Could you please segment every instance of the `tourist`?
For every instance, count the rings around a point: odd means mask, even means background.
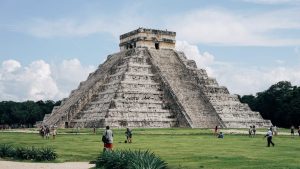
[[[251,125],[248,130],[248,133],[249,137],[252,137],[252,130],[253,132],[252,127]]]
[[[44,126],[41,126],[39,132],[40,135],[43,139],[45,135],[45,131]]]
[[[269,148],[271,143],[274,148],[275,145],[272,141],[272,137],[273,133],[271,129],[272,128],[270,128],[267,133],[264,137],[267,137],[267,145]]]
[[[76,135],[79,134],[80,130],[80,127],[78,125],[76,128]]]
[[[252,128],[253,134],[253,138],[256,134],[256,128],[254,124]]]
[[[218,138],[222,138],[223,140],[224,136],[222,132],[221,131],[218,135]]]
[[[96,134],[96,126],[94,124],[93,129],[93,133]]]
[[[215,126],[214,133],[215,137],[218,133],[218,126]]]
[[[275,136],[279,135],[278,134],[278,130],[277,126],[274,126],[273,131]]]
[[[294,136],[294,126],[292,124],[291,129],[291,136]]]
[[[129,143],[132,143],[132,131],[128,128],[127,128],[125,133],[127,141],[125,142]]]
[[[50,135],[50,130],[48,126],[46,126],[45,133],[46,139],[49,139]]]
[[[57,131],[55,127],[53,127],[52,136],[52,137],[54,141],[57,134]]]
[[[102,140],[104,143],[104,147],[103,151],[108,151],[112,150],[113,146],[113,133],[109,126],[106,126],[106,130],[104,131],[102,136]]]

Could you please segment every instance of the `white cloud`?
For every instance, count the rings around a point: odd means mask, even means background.
[[[95,70],[96,67],[91,65],[87,66],[83,66],[78,59],[71,59],[69,60],[64,60],[61,64],[57,65],[52,65],[52,69],[53,75],[61,92],[61,94],[65,97],[69,95],[70,91],[77,88],[80,82],[87,79],[89,73],[90,73]]]
[[[294,50],[295,54],[300,56],[300,48],[299,47],[295,47]]]
[[[274,67],[266,69],[253,67],[251,68],[246,68],[239,66],[237,67],[236,65],[226,69],[219,68],[215,70],[217,77],[218,82],[222,85],[227,86],[231,93],[239,94],[243,95],[244,94],[256,94],[257,92],[264,91],[272,85],[280,81],[290,81],[294,85],[300,85],[300,67],[284,67],[282,66],[278,67]]]
[[[0,100],[25,100],[29,99],[36,100],[55,97],[58,91],[57,87],[52,77],[51,76],[50,65],[41,60],[32,62],[31,64],[25,67],[21,67],[21,64],[17,61],[13,60],[9,60],[2,63],[2,67],[0,73],[1,77],[0,84],[2,92],[0,98]],[[7,69],[8,65],[13,65],[13,68]],[[18,69],[18,71],[14,70]]]
[[[154,16],[149,16],[141,14],[142,7],[138,5],[124,6],[124,8],[112,16],[105,14],[94,13],[92,16],[86,16],[85,18],[73,17],[68,18],[64,17],[56,19],[37,18],[33,18],[25,23],[15,26],[18,31],[24,32],[40,38],[71,37],[83,37],[98,33],[109,33],[116,37],[122,34],[142,26],[152,28],[155,26],[163,29],[167,28],[176,31],[179,38],[195,44],[200,43],[205,43],[226,45],[247,46],[281,46],[300,45],[300,39],[295,36],[292,38],[286,35],[284,31],[295,30],[300,30],[300,6],[296,5],[286,6],[282,8],[271,9],[267,9],[263,11],[246,9],[244,10],[232,10],[220,8],[202,8],[195,10],[185,11],[177,15],[173,13],[168,16],[163,16],[158,19]],[[278,4],[300,2],[300,1],[284,0],[245,0],[254,3],[263,3]]]
[[[211,8],[207,9],[201,9],[188,12],[182,15],[175,16],[169,20],[168,24],[171,29],[176,30],[180,39],[184,39],[193,43],[206,43],[228,45],[234,45],[238,46],[242,45],[269,46],[275,46],[300,45],[300,39],[285,37],[283,33],[278,33],[282,35],[282,37],[272,37],[268,35],[275,31],[286,31],[290,29],[300,29],[300,17],[299,8],[294,8],[272,11],[256,13],[252,14],[240,12],[235,12],[217,8]]]
[[[72,19],[63,18],[63,19],[52,20],[48,20],[39,18],[40,19],[34,19],[30,24],[25,26],[25,31],[26,31],[32,35],[43,38],[62,37],[84,36],[100,32],[104,32],[107,31],[106,26],[106,25],[101,19],[93,21],[80,21]]]
[[[28,84],[28,86],[24,86],[28,91],[26,100],[27,99],[39,100],[49,98],[53,98],[57,95],[59,91],[55,82],[52,76],[49,63],[48,65],[44,60],[38,60],[40,61],[35,61],[30,64],[29,67],[26,67],[21,78],[19,79],[21,83]]]
[[[93,34],[102,33],[108,33],[116,37],[119,37],[119,35],[131,30],[136,29],[141,26],[148,26],[153,25],[153,21],[149,18],[145,19],[138,13],[139,5],[132,4],[132,5],[126,7],[122,10],[117,12],[112,16],[105,14],[99,15],[99,13],[96,13],[91,16],[87,16],[83,18],[73,17],[64,17],[56,19],[34,18],[27,22],[20,25],[18,31],[28,33],[33,36],[41,38],[71,37],[85,37]]]
[[[49,99],[56,100],[61,99],[69,94],[71,90],[75,89],[78,86],[79,82],[87,78],[88,73],[95,69],[91,66],[85,67],[80,64],[79,60],[75,59],[70,60],[64,60],[61,64],[55,65],[51,65],[42,60],[34,61],[27,66],[22,67],[18,61],[12,60],[3,61],[0,70],[0,90],[1,94],[0,96],[0,100],[13,100],[17,101],[32,100],[45,100]],[[10,69],[9,65],[13,66]]]
[[[7,60],[3,62],[2,65],[2,71],[9,73],[13,72],[17,70],[21,67],[21,65],[18,61],[12,60]]]
[[[274,60],[278,66],[268,67],[246,67],[241,64],[243,63],[227,63],[219,62],[216,57],[211,54],[207,52],[201,53],[196,45],[192,45],[185,41],[178,41],[176,45],[176,50],[183,51],[188,59],[191,59],[196,61],[198,68],[202,68],[206,69],[209,76],[211,77],[215,77],[220,85],[227,87],[231,93],[243,95],[248,94],[255,94],[258,92],[265,90],[272,85],[280,81],[290,81],[294,85],[300,85],[300,66],[290,67],[286,66],[284,60]]]
[[[282,60],[276,60],[274,61],[278,64],[284,64],[286,62]]]
[[[213,64],[214,60],[214,56],[211,54],[207,52],[200,53],[200,52],[197,46],[196,45],[192,45],[185,41],[176,41],[176,50],[184,52],[187,58],[196,62],[198,68],[202,68],[206,69],[206,70],[209,75],[213,75],[213,72],[210,66],[211,65]]]

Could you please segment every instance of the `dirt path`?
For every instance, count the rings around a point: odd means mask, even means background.
[[[223,133],[228,134],[246,134],[246,135],[248,134],[248,130],[244,129],[246,130],[231,129],[226,129],[224,130],[220,129]],[[278,135],[290,135],[290,133],[284,132],[280,132],[279,130]],[[267,129],[265,132],[259,131],[256,132],[256,134],[263,135],[265,135],[267,131]]]
[[[34,163],[22,162],[4,161],[0,161],[0,169],[88,169],[95,166],[95,164],[90,164],[87,162],[75,162],[57,163]]]

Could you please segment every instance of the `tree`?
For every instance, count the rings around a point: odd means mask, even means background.
[[[285,81],[281,81],[271,86],[267,91],[260,92],[255,95],[257,96],[247,95],[240,97],[240,101],[244,103],[248,103],[250,108],[254,111],[259,111],[263,118],[271,120],[273,124],[282,127],[289,127],[292,125],[298,126],[300,123],[299,121],[300,117],[300,87],[292,86],[290,82]]]
[[[60,105],[61,101],[53,102],[55,101],[48,100],[44,102],[44,101],[41,100],[36,102],[32,101],[18,102],[8,101],[4,101],[0,102],[0,124],[10,124],[8,125],[17,124],[21,124],[32,125],[36,123],[38,121],[42,120],[45,114],[51,113],[52,110],[54,106],[56,106]]]

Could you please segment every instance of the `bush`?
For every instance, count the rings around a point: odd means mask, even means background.
[[[7,157],[11,157],[15,159],[24,160],[46,161],[48,161],[55,160],[57,157],[57,155],[52,148],[44,147],[45,148],[26,147],[19,147],[13,148],[11,145],[3,144],[1,145],[0,146],[0,157],[2,158]]]
[[[166,169],[167,167],[167,163],[162,160],[158,157],[148,151],[138,151],[124,150],[122,151],[107,151],[101,154],[98,158],[96,162],[96,168],[113,169],[139,169],[143,168],[152,169]]]
[[[23,147],[18,147],[16,148],[15,149],[14,158],[16,159],[20,159],[23,160],[21,159],[27,160],[29,155],[31,154],[27,151],[27,149]]]
[[[6,157],[13,157],[14,155],[14,150],[11,145],[5,144],[0,144],[0,156],[1,158]]]
[[[40,161],[51,161],[56,159],[57,157],[57,155],[52,148],[45,147],[40,149],[36,152],[38,152],[36,157],[35,160]]]

